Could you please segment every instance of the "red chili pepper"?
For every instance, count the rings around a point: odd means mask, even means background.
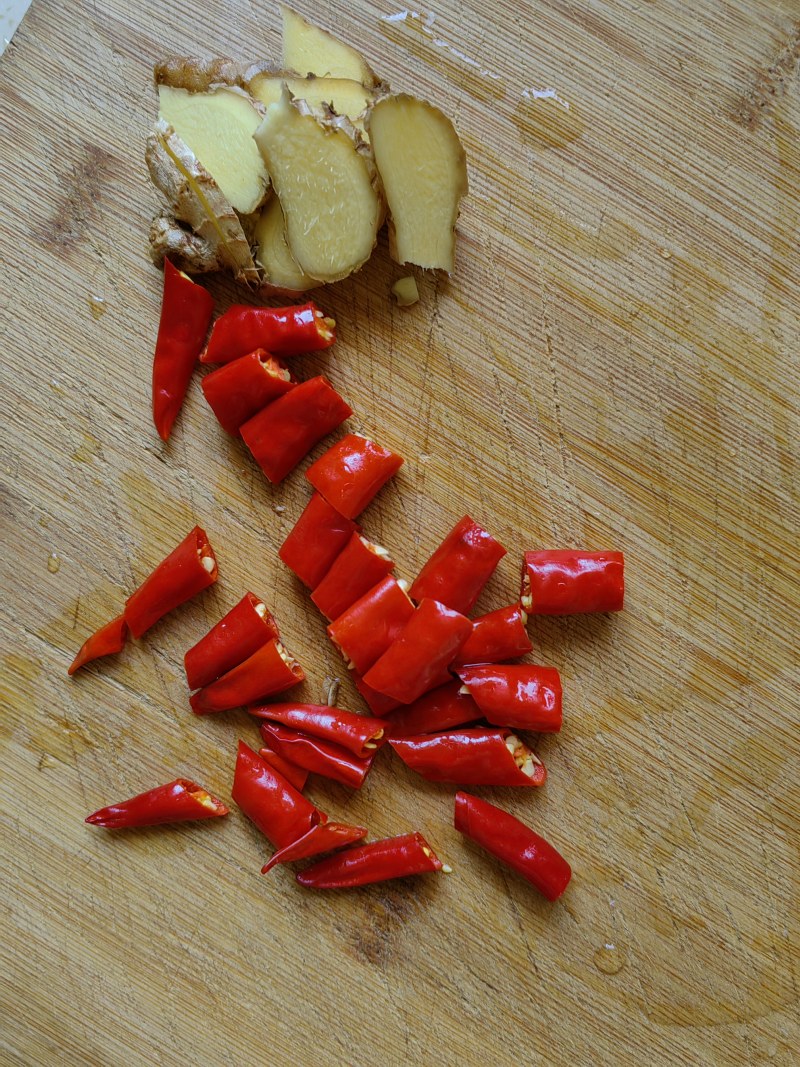
[[[392,576],[387,576],[358,599],[327,627],[327,633],[346,659],[361,675],[369,669],[397,637],[414,612],[414,607],[405,590]]]
[[[494,729],[466,728],[435,734],[423,734],[402,738],[390,738],[389,743],[408,766],[428,780],[462,784],[508,786],[542,786],[546,779],[546,769],[533,752],[508,730]]]
[[[241,436],[265,475],[273,483],[278,483],[295,468],[314,446],[352,414],[352,410],[324,377],[318,376],[299,385],[270,404],[240,427]]]
[[[592,552],[564,550],[526,552],[523,560],[521,601],[523,607],[529,614],[554,615],[593,612],[612,612],[622,610],[624,599],[624,554],[616,551]]]
[[[117,653],[122,650],[126,642],[128,634],[128,627],[123,614],[103,626],[88,638],[81,647],[72,663],[68,669],[68,674],[72,675],[84,665],[98,658]]]
[[[478,664],[499,663],[522,656],[531,651],[532,646],[526,630],[527,616],[518,602],[484,615],[473,620],[471,632],[453,664],[453,667]]]
[[[308,776],[308,771],[292,763],[280,756],[269,747],[264,746],[259,749],[259,756],[283,776],[294,788],[300,792],[305,788]]]
[[[358,533],[354,533],[343,550],[336,558],[325,576],[313,590],[311,599],[326,618],[332,620],[337,618],[377,583],[393,570],[395,565],[384,548],[368,541]]]
[[[396,639],[364,676],[366,684],[404,703],[410,703],[426,692],[449,679],[447,668],[459,651],[471,629],[471,622],[462,615],[427,597],[421,601],[417,609]]]
[[[454,827],[503,862],[517,871],[550,901],[558,899],[567,887],[572,875],[570,865],[549,843],[512,815],[483,800],[459,791],[455,797]]]
[[[525,664],[496,664],[492,665],[460,668],[457,673],[485,718],[493,724],[531,731],[553,733],[560,731],[562,724],[562,686],[559,672],[554,668]]]
[[[343,851],[316,863],[296,875],[297,882],[306,887],[320,889],[350,888],[406,876],[442,870],[444,866],[420,832],[413,833],[373,842]]]
[[[228,809],[223,803],[200,786],[186,779],[177,779],[167,784],[157,787],[127,800],[102,808],[86,818],[87,823],[110,829],[146,826],[205,819],[228,814]]]
[[[424,566],[411,588],[410,595],[415,599],[431,598],[465,615],[471,610],[484,586],[491,576],[500,560],[506,553],[506,549],[468,516],[464,516],[449,533]]]
[[[359,528],[355,523],[341,515],[319,494],[315,493],[278,551],[279,557],[309,589],[313,589],[318,585],[353,535]]]
[[[359,758],[339,745],[312,737],[273,722],[262,722],[260,729],[263,738],[278,754],[311,772],[333,779],[355,789],[361,788],[372,764],[375,753],[366,758]]]
[[[209,714],[244,706],[266,697],[286,690],[304,680],[305,676],[303,669],[278,640],[273,638],[245,660],[211,684],[197,691],[189,700],[195,714]]]
[[[347,710],[325,705],[290,703],[274,703],[252,707],[248,710],[254,716],[276,722],[295,730],[345,748],[359,758],[366,758],[383,744],[385,724],[383,720],[353,713]]]
[[[365,683],[363,677],[354,672],[352,678],[354,685],[363,698],[374,715],[378,717],[383,717],[394,710],[403,706],[401,702],[373,689]]]
[[[265,349],[258,349],[225,365],[203,378],[201,386],[206,399],[224,430],[234,436],[238,435],[239,429],[242,425],[270,403],[295,387],[295,383],[285,363],[271,355]]]
[[[314,825],[327,821],[327,816],[317,808],[288,782],[285,778],[244,743],[240,741],[232,790],[233,799],[246,815],[276,847],[280,849],[305,835]]]
[[[306,478],[325,499],[342,514],[352,519],[359,515],[403,463],[403,458],[384,447],[360,435],[348,433],[343,439],[334,445],[307,469]]]
[[[153,416],[156,429],[162,439],[167,440],[186,393],[190,379],[207,334],[213,310],[213,299],[205,289],[173,266],[169,260],[165,259],[162,305],[153,366]]]
[[[137,639],[166,614],[215,582],[219,573],[213,550],[203,529],[196,525],[187,536],[158,566],[125,603],[124,618],[133,636]]]
[[[201,640],[185,653],[184,662],[189,689],[193,690],[205,687],[248,658],[261,647],[273,638],[280,638],[279,630],[274,618],[261,600],[249,591]]]
[[[261,874],[267,873],[277,864],[292,862],[340,849],[366,836],[367,828],[346,824],[329,822],[312,827],[304,836],[275,852],[268,862],[262,868]]]
[[[216,320],[206,347],[200,358],[202,363],[226,363],[261,347],[282,358],[328,348],[336,341],[336,324],[334,319],[327,317],[312,301],[304,305],[277,308],[234,305]]]
[[[482,712],[470,695],[462,692],[459,681],[452,681],[427,693],[410,705],[403,706],[386,720],[385,735],[389,738],[404,737],[446,730],[482,719]]]

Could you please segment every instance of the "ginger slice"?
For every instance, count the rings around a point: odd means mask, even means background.
[[[374,186],[370,162],[345,130],[346,118],[321,122],[300,103],[296,105],[285,87],[280,100],[270,106],[254,137],[264,159],[285,217],[286,238],[292,257],[304,273],[320,281],[331,282],[340,280],[359,268],[369,257],[375,244],[381,216],[381,204]]]
[[[265,277],[264,287],[290,295],[294,293],[302,293],[322,284],[304,273],[293,259],[286,240],[284,217],[278,197],[273,197],[263,209],[252,233],[256,244],[256,260],[263,270]]]
[[[158,61],[154,68],[154,79],[158,87],[163,84],[176,88],[182,88],[194,93],[207,91],[213,87],[223,85],[233,86],[240,83],[242,70],[239,64],[227,57],[204,58],[175,55],[169,55]]]
[[[358,51],[336,38],[330,33],[311,23],[288,7],[280,5],[282,21],[283,63],[284,70],[297,71],[300,75],[311,74],[329,78],[348,79],[361,83],[370,90],[380,85],[380,80]]]
[[[313,109],[327,105],[339,115],[347,116],[360,133],[364,134],[363,114],[373,100],[373,94],[359,82],[348,79],[320,77],[312,74],[304,78],[288,73],[278,74],[257,70],[247,72],[245,84],[252,97],[266,106],[279,101],[284,82],[295,98],[303,100]]]
[[[383,186],[390,214],[389,231],[391,256],[399,263],[412,263],[424,268],[438,268],[450,272],[454,266],[455,228],[460,202],[468,187],[465,153],[452,123],[440,110],[425,102],[405,94],[382,97],[368,112],[366,122],[377,167]]]
[[[159,87],[159,117],[171,125],[205,169],[209,172],[232,207],[243,215],[255,211],[263,201],[269,184],[268,174],[252,137],[261,120],[261,114],[248,95],[236,86],[218,86],[207,92],[193,92],[162,83]]]

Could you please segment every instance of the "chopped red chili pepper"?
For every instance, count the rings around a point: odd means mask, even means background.
[[[177,779],[167,784],[157,787],[127,800],[102,808],[86,818],[87,823],[111,829],[146,826],[205,819],[228,814],[228,808],[219,800],[200,786],[186,779]]]
[[[450,729],[481,719],[482,712],[470,695],[462,692],[459,681],[452,681],[425,694],[413,703],[402,707],[388,717],[386,721],[385,733],[388,738],[404,737]]]
[[[327,632],[346,660],[361,674],[367,671],[395,640],[414,612],[414,606],[402,585],[391,576],[387,576],[358,599],[327,627]]]
[[[265,874],[277,864],[292,862],[340,849],[366,836],[367,828],[347,824],[327,822],[313,827],[302,837],[277,851],[263,867],[261,873]]]
[[[205,397],[220,424],[227,433],[237,436],[241,426],[270,403],[295,387],[295,382],[286,364],[262,349],[257,350],[224,365],[204,378],[201,385]]]
[[[484,586],[505,554],[506,549],[468,516],[464,516],[449,533],[424,566],[411,588],[410,595],[415,599],[431,598],[465,615],[471,610]]]
[[[317,808],[287,781],[284,777],[244,743],[240,741],[232,790],[233,799],[246,815],[276,847],[280,849],[303,836],[316,824],[327,821],[327,816]]]
[[[164,260],[164,282],[161,313],[153,365],[153,416],[156,429],[162,439],[167,440],[184,399],[192,373],[204,343],[213,311],[213,299],[205,289],[173,266],[169,259]]]
[[[456,829],[519,873],[551,901],[558,899],[567,887],[572,875],[571,867],[553,846],[512,815],[483,800],[459,791],[455,798],[454,824]]]
[[[201,640],[185,653],[184,662],[189,689],[197,689],[205,687],[248,658],[271,639],[280,637],[277,624],[264,603],[249,591]]]
[[[359,515],[403,463],[402,457],[358,434],[347,434],[343,439],[334,445],[307,469],[306,478],[319,493],[342,514],[352,519]]]
[[[491,665],[459,668],[458,674],[485,718],[493,724],[532,731],[553,733],[560,731],[562,724],[562,686],[559,672],[554,668],[525,664],[495,664]]]
[[[292,786],[300,792],[305,788],[309,772],[285,759],[268,747],[264,746],[259,749],[259,756],[283,776]]]
[[[504,662],[524,655],[533,649],[526,630],[527,616],[518,603],[499,609],[473,620],[471,632],[453,664],[454,668],[458,666]]]
[[[218,570],[213,550],[204,531],[196,525],[183,541],[158,566],[125,603],[124,618],[133,636],[138,638],[167,613],[180,605],[216,581]]]
[[[624,554],[616,551],[592,552],[564,550],[526,552],[523,560],[521,600],[522,606],[530,614],[553,615],[593,612],[613,612],[622,610],[624,601]]]
[[[324,377],[318,376],[299,385],[270,404],[239,427],[241,436],[265,475],[273,483],[278,483],[295,468],[314,446],[352,414],[352,410]]]
[[[372,765],[375,753],[365,758],[356,757],[340,745],[312,737],[274,722],[264,721],[260,727],[263,738],[278,754],[311,772],[333,779],[355,789],[360,789]]]
[[[315,493],[278,551],[279,557],[309,589],[313,589],[318,585],[353,535],[359,528],[355,523],[340,515],[320,494]]]
[[[271,695],[281,692],[302,681],[305,676],[303,669],[278,640],[273,638],[245,660],[211,684],[197,691],[189,700],[195,714],[209,714],[244,706]]]
[[[88,638],[81,647],[72,663],[68,669],[68,674],[72,675],[79,669],[89,662],[105,656],[117,653],[122,650],[126,642],[128,634],[128,627],[123,614],[108,622]]]
[[[424,693],[449,679],[447,666],[458,653],[471,629],[471,622],[462,615],[427,597],[421,601],[417,609],[396,639],[364,676],[367,685],[405,703],[411,703]]]
[[[306,887],[320,889],[349,888],[411,875],[440,871],[444,866],[420,832],[413,833],[373,842],[345,850],[314,864],[296,875],[297,882]]]
[[[248,710],[254,716],[276,722],[290,728],[345,748],[359,758],[366,758],[384,743],[384,720],[353,713],[347,710],[325,705],[285,703],[271,703],[252,707]]]
[[[336,340],[336,321],[326,316],[312,301],[304,305],[277,308],[234,305],[216,320],[206,347],[201,356],[201,363],[226,363],[260,348],[282,357],[289,357],[330,347]]]
[[[365,683],[363,677],[354,672],[352,678],[354,685],[363,698],[374,715],[382,717],[402,706],[403,703],[373,689]]]
[[[508,730],[494,729],[465,728],[434,734],[423,734],[402,738],[389,738],[389,743],[408,766],[427,780],[477,785],[518,786],[542,786],[546,779],[546,769],[533,752]]]
[[[312,592],[311,599],[326,618],[332,620],[337,618],[378,582],[394,569],[395,565],[384,548],[368,541],[358,533],[354,533],[343,550],[336,558],[325,576]]]

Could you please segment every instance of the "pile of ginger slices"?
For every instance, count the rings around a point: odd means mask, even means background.
[[[180,270],[193,274],[225,269],[246,286],[291,297],[349,276],[369,259],[384,221],[388,224],[390,253],[398,263],[451,272],[454,264],[455,230],[460,201],[467,190],[466,156],[452,122],[435,106],[407,94],[393,94],[355,49],[282,6],[283,48],[280,70],[263,63],[245,68],[228,59],[167,58],[155,66],[160,115],[147,141],[146,158],[152,180],[169,205],[153,221],[150,234],[151,253],[156,264],[168,257]]]

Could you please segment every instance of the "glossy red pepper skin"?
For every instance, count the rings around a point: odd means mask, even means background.
[[[275,308],[234,305],[216,320],[206,347],[201,356],[201,363],[226,363],[261,348],[281,357],[289,357],[330,347],[336,340],[336,322],[327,316],[311,301],[303,305]]]
[[[526,630],[527,617],[520,604],[516,603],[481,616],[472,622],[472,630],[461,650],[453,663],[453,667],[481,664],[500,663],[523,656],[532,650],[532,645]]]
[[[366,837],[367,828],[347,824],[327,822],[313,827],[302,837],[277,851],[262,868],[261,874],[267,873],[277,864],[292,862],[340,849]]]
[[[363,677],[354,672],[352,678],[354,685],[363,698],[374,715],[378,717],[383,717],[398,708],[403,706],[401,702],[373,689],[365,683]]]
[[[554,615],[594,612],[615,612],[624,609],[624,554],[616,551],[592,552],[564,550],[526,552],[523,559],[521,600],[522,606],[529,614]]]
[[[473,722],[482,718],[481,710],[469,694],[462,693],[460,681],[452,681],[427,693],[411,704],[400,708],[388,717],[386,721],[385,734],[387,738],[398,738],[447,730]]]
[[[260,728],[263,738],[278,754],[311,772],[333,779],[353,789],[361,788],[374,760],[374,753],[363,759],[355,756],[341,746],[307,735],[274,722],[263,721]]]
[[[128,632],[128,627],[123,614],[108,622],[88,638],[81,647],[67,672],[70,676],[86,664],[96,659],[120,652],[126,643]]]
[[[554,668],[525,664],[495,664],[491,665],[459,668],[458,674],[485,718],[492,724],[537,732],[555,733],[560,731],[562,724],[562,686],[559,672]]]
[[[572,873],[570,866],[554,847],[512,815],[483,800],[459,791],[455,798],[454,824],[456,829],[519,873],[549,900],[554,901],[560,897],[569,883]]]
[[[352,410],[322,375],[302,383],[267,406],[239,427],[242,438],[269,481],[276,484],[295,468],[315,445],[352,414]]]
[[[191,377],[204,343],[213,311],[213,299],[205,289],[173,266],[169,260],[164,260],[164,281],[161,314],[155,349],[152,380],[153,392],[153,416],[156,429],[162,439],[167,440],[184,399]]]
[[[288,655],[278,640],[273,638],[245,660],[211,684],[197,691],[189,700],[195,714],[209,714],[241,707],[285,690],[302,681],[305,677],[302,667]],[[284,654],[290,659],[288,664],[284,659]]]
[[[262,601],[249,591],[201,640],[185,653],[184,662],[189,689],[193,690],[205,687],[247,659],[262,646],[272,639],[280,636],[277,623]]]
[[[340,515],[320,494],[315,493],[278,551],[279,557],[309,589],[314,589],[321,581],[352,536],[359,528],[355,523]]]
[[[292,729],[345,748],[354,755],[363,759],[374,753],[384,742],[385,722],[380,719],[356,714],[347,710],[324,705],[293,703],[273,703],[249,707],[250,713],[256,717],[279,723]]]
[[[242,425],[270,403],[294,388],[296,384],[289,373],[287,365],[261,348],[224,365],[202,379],[201,387],[207,401],[223,429],[232,436],[237,436]]]
[[[286,760],[269,747],[264,746],[259,749],[259,756],[288,781],[294,788],[300,792],[305,788],[308,777],[308,771]]]
[[[355,532],[343,550],[336,558],[325,576],[313,590],[311,599],[324,616],[330,620],[336,619],[362,596],[394,569],[394,562],[386,557],[380,549]]]
[[[365,673],[396,639],[413,614],[415,609],[408,595],[394,578],[388,575],[357,600],[327,627],[328,635],[344,656],[360,674]]]
[[[471,622],[462,615],[433,600],[423,599],[397,638],[363,677],[368,685],[404,703],[410,703],[449,678],[447,668],[459,651],[471,630]]]
[[[351,519],[356,518],[367,506],[403,463],[403,458],[390,450],[360,435],[348,434],[335,444],[307,469],[306,477],[313,487],[340,513]]]
[[[444,867],[421,833],[415,832],[409,834],[373,842],[345,850],[312,865],[296,875],[297,882],[305,887],[321,889],[350,888],[406,876],[439,871]]]
[[[327,821],[327,816],[321,812],[277,771],[240,740],[231,797],[245,814],[273,844],[278,850],[305,835],[314,825]]]
[[[215,582],[219,573],[213,550],[204,531],[197,525],[178,546],[158,566],[125,603],[124,618],[133,636],[137,639],[166,614]]]
[[[228,808],[218,799],[201,787],[186,779],[177,779],[167,784],[160,786],[124,801],[102,808],[86,818],[86,823],[112,829],[147,826],[206,819],[228,814]]]
[[[471,610],[484,586],[507,550],[468,516],[464,516],[449,533],[424,566],[410,589],[410,595],[417,600],[428,598],[436,600],[456,611],[465,614]]]
[[[541,762],[507,730],[472,728],[461,728],[435,734],[423,734],[402,738],[389,738],[389,743],[408,766],[427,780],[460,784],[533,787],[542,785],[546,779],[546,770]],[[532,758],[532,775],[526,774],[516,762],[506,743],[509,737]]]

